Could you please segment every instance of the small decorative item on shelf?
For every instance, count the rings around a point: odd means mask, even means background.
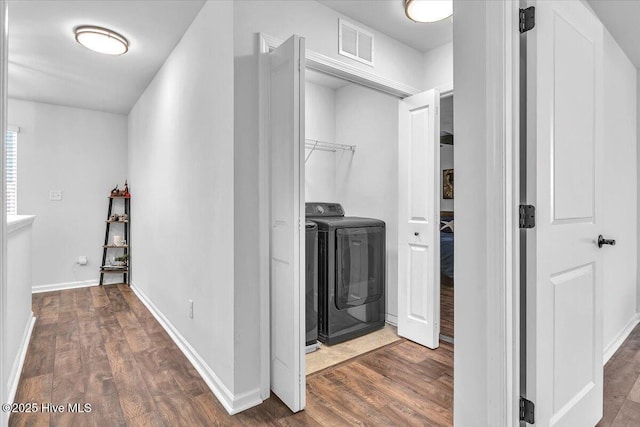
[[[128,263],[129,254],[124,254],[124,255],[116,257],[114,260],[114,265],[117,266],[126,267]]]
[[[115,188],[111,190],[110,195],[112,197],[122,197],[129,198],[132,196],[131,195],[129,191],[128,184],[127,180],[125,180],[124,189],[120,190],[119,190],[117,184]]]
[[[117,214],[113,214],[109,217],[109,221],[118,221],[119,219],[119,215]]]
[[[124,197],[129,197],[131,196],[129,192],[128,183],[126,179],[125,182],[124,189],[122,191]]]
[[[121,215],[116,215],[118,216],[118,220],[121,221],[127,221],[128,219],[128,215],[126,214],[119,214]]]

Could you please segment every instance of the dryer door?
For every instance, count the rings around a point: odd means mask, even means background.
[[[336,258],[335,303],[337,308],[342,310],[377,301],[385,294],[385,229],[381,227],[363,227],[361,228],[348,228],[336,230]]]

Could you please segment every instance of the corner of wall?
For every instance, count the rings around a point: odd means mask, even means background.
[[[640,149],[638,149],[638,143],[640,140],[640,69],[636,69],[636,125],[637,129],[636,136],[636,164],[640,167]],[[640,216],[638,216],[637,233],[637,243],[638,247],[637,251],[636,274],[637,291],[636,312],[640,314]],[[640,212],[640,174],[636,168],[637,196],[637,212]]]
[[[453,41],[451,41],[428,51],[423,54],[423,71],[424,75],[423,82],[423,89],[428,90],[433,88],[437,88],[453,83],[453,60],[454,56]]]

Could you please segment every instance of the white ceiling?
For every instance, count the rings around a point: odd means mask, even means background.
[[[404,11],[404,0],[317,0],[321,3],[343,14],[422,52],[424,52],[452,41],[453,37],[453,27],[451,18],[435,23],[416,23],[407,18]]]
[[[204,0],[121,0],[117,1],[89,0],[17,0],[9,2],[9,97],[124,114],[128,113],[178,42],[204,4]],[[95,25],[105,27],[120,33],[130,41],[129,52],[122,56],[111,56],[95,53],[77,44],[72,30],[78,25]]]
[[[625,52],[636,68],[640,68],[640,1],[622,0],[588,0],[589,4],[617,42]]]

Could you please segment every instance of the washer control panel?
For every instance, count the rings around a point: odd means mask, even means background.
[[[305,215],[308,217],[344,217],[344,211],[341,205],[337,203],[315,202],[309,202],[305,204]]]

